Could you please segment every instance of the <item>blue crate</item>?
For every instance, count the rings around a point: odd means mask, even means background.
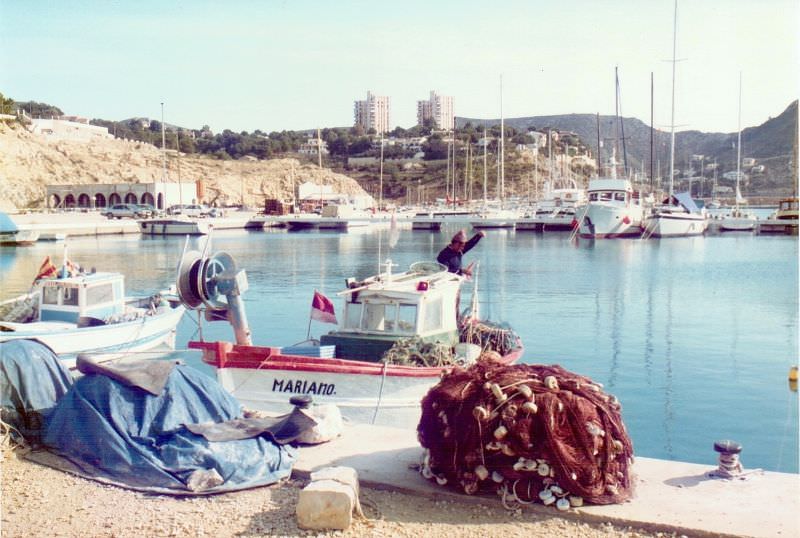
[[[289,346],[281,348],[281,353],[289,355],[296,355],[323,358],[335,358],[335,346],[333,345],[312,346],[308,345],[303,346]]]

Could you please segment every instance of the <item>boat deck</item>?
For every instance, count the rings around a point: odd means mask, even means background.
[[[539,503],[522,508],[553,517],[567,517],[594,523],[607,522],[655,531],[674,532],[691,535],[772,537],[800,535],[800,475],[770,472],[751,473],[746,479],[726,480],[708,478],[706,474],[716,468],[716,454],[709,445],[708,465],[695,464],[638,457],[633,468],[636,478],[635,498],[623,504],[602,506],[596,505],[575,508],[563,513]],[[328,443],[301,448],[293,474],[307,479],[311,472],[327,466],[348,466],[356,469],[361,485],[433,498],[446,498],[459,502],[501,503],[497,496],[468,496],[426,480],[413,467],[419,463],[422,452],[416,437],[416,431],[359,424],[348,424],[340,438]],[[744,451],[741,462],[746,465],[748,456]]]

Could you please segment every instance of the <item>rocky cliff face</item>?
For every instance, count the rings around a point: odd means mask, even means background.
[[[161,150],[150,144],[113,139],[99,139],[88,142],[55,139],[45,135],[32,134],[18,124],[5,124],[0,121],[0,204],[6,207],[27,208],[45,207],[46,186],[50,184],[125,183],[144,183],[162,181],[163,171]],[[364,194],[361,188],[352,178],[290,158],[263,161],[255,160],[223,161],[197,156],[178,155],[174,152],[167,155],[167,181],[191,182],[202,179],[205,185],[205,203],[239,204],[244,190],[244,204],[253,207],[262,207],[266,198],[291,199],[293,186],[306,181],[333,186],[336,191],[349,194]]]

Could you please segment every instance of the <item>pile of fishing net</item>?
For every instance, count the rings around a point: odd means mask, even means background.
[[[418,439],[425,450],[421,467],[422,476],[462,489],[468,494],[495,491],[500,494],[506,507],[511,503],[529,504],[539,501],[566,510],[585,501],[597,504],[619,503],[632,497],[633,482],[630,470],[633,460],[633,449],[621,417],[621,406],[615,397],[604,392],[598,383],[554,365],[503,365],[486,357],[467,369],[455,368],[427,393],[422,402],[422,414],[418,429]]]
[[[520,338],[508,324],[504,323],[495,323],[485,320],[480,320],[470,317],[462,317],[459,321],[459,341],[467,343],[476,344],[483,350],[492,350],[504,355],[515,349],[521,347]]]
[[[451,366],[455,364],[455,355],[452,347],[446,344],[438,342],[426,342],[418,337],[411,337],[397,340],[393,346],[384,353],[381,359],[383,363],[390,364],[429,367]]]

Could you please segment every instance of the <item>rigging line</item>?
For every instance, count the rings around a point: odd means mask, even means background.
[[[374,424],[382,401],[382,396],[388,368],[388,363],[384,362],[383,365],[381,378],[381,382],[379,390],[378,397],[374,411],[371,423]]]

